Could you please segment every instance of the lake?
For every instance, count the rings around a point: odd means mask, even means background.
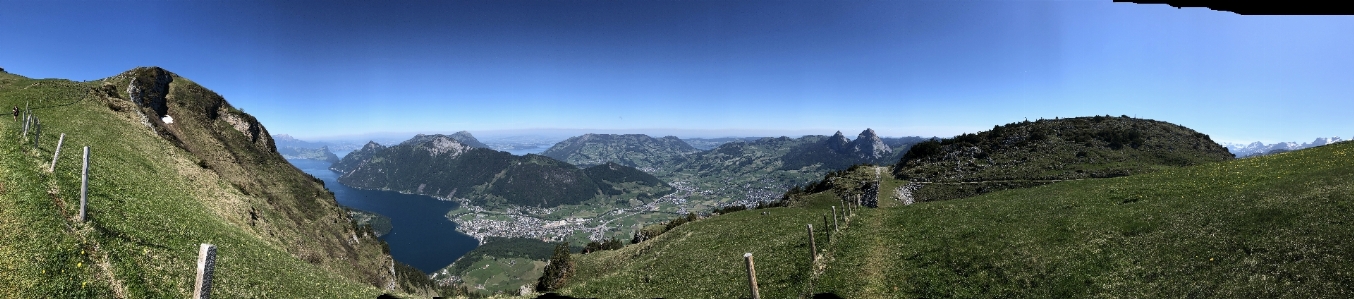
[[[445,214],[459,205],[455,202],[439,200],[428,196],[404,194],[392,191],[362,190],[348,187],[338,183],[338,173],[329,170],[330,162],[297,159],[288,161],[301,170],[323,180],[327,188],[334,193],[339,204],[355,209],[377,213],[389,217],[394,230],[381,238],[389,244],[391,254],[396,260],[410,265],[427,273],[431,273],[449,265],[464,254],[478,246],[478,241],[474,238],[456,231],[457,224],[447,219]]]

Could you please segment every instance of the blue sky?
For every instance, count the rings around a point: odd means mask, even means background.
[[[1026,119],[1099,115],[1127,115],[1173,122],[1207,133],[1217,141],[1308,141],[1316,137],[1354,135],[1354,16],[1245,16],[1205,9],[1092,1],[891,1],[14,1],[0,1],[0,68],[29,77],[95,80],[139,66],[160,66],[212,89],[264,122],[272,133],[314,138],[380,132],[483,132],[543,128],[686,135],[785,135],[855,133],[868,127],[886,136],[950,136]]]

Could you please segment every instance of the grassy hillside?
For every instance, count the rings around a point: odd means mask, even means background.
[[[915,193],[918,201],[927,201],[960,198],[998,190],[1028,187],[1064,180],[1113,177],[1150,172],[1161,169],[1234,159],[1233,155],[1202,133],[1172,123],[1123,117],[1096,116],[1020,122],[995,127],[991,130],[921,143],[914,146],[897,161],[892,170],[897,177],[926,184]]]
[[[30,106],[43,123],[38,148],[21,136],[20,123],[8,119],[0,123],[0,230],[0,297],[82,297],[133,298],[186,297],[193,287],[198,243],[211,243],[219,247],[213,297],[325,297],[370,298],[382,293],[385,286],[393,282],[393,262],[372,235],[359,235],[352,221],[320,183],[291,166],[276,153],[265,129],[249,116],[227,104],[220,96],[190,81],[156,68],[140,68],[106,80],[84,82],[48,79],[38,80],[0,73],[0,106]],[[91,147],[89,221],[79,223],[80,158],[82,146]],[[47,172],[60,133],[66,134],[54,172]],[[172,122],[160,119],[161,114],[173,117]]]
[[[861,210],[830,246],[817,239],[824,255],[821,273],[809,272],[804,224],[820,225],[825,205],[837,202],[831,191],[804,196],[798,206],[737,212],[683,225],[655,239],[617,250],[575,256],[579,274],[563,293],[575,296],[612,297],[721,298],[747,295],[742,252],[755,254],[762,297],[789,298],[814,294],[856,298],[975,297],[1347,297],[1354,293],[1354,244],[1347,242],[1354,234],[1348,225],[1354,216],[1354,143],[1342,143],[1264,157],[1208,163],[1124,177],[1062,182],[1031,188],[1000,191],[963,199],[900,206],[886,187],[880,189],[881,208]],[[885,186],[901,183],[884,175]]]

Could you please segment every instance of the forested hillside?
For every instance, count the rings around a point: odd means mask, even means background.
[[[538,155],[515,156],[506,152],[470,147],[446,135],[421,135],[395,146],[387,147],[372,143],[352,153],[331,168],[341,173],[340,182],[353,187],[369,189],[382,189],[447,198],[466,198],[482,205],[498,206],[507,205],[545,207],[579,203],[600,196],[625,194],[654,198],[673,192],[672,188],[652,176],[623,165],[607,164],[585,170],[564,162]]]

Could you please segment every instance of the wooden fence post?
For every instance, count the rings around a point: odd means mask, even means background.
[[[212,278],[215,266],[216,252],[216,246],[204,243],[200,245],[199,255],[197,263],[197,271],[195,285],[192,299],[206,299],[210,298],[212,283]]]
[[[81,178],[82,179],[80,197],[80,209],[79,220],[83,223],[86,219],[86,213],[87,197],[88,185],[89,153],[89,147],[85,146],[83,150],[83,162]]]
[[[833,208],[833,223],[834,231],[835,231],[839,230],[838,219],[837,207],[833,205],[832,210]]]
[[[759,291],[757,286],[755,270],[754,266],[753,257],[750,252],[744,255],[746,263],[749,280],[750,291],[753,299],[760,299]]]
[[[816,252],[817,254],[816,243],[814,237],[812,225],[808,223],[807,228],[809,240],[809,244],[811,249],[811,256],[810,260],[812,266],[812,262],[816,261]]]
[[[49,168],[49,172],[53,172],[58,159],[61,147],[64,141],[64,133],[61,133],[59,139],[58,143],[54,150],[54,156],[52,160],[51,164]]]

